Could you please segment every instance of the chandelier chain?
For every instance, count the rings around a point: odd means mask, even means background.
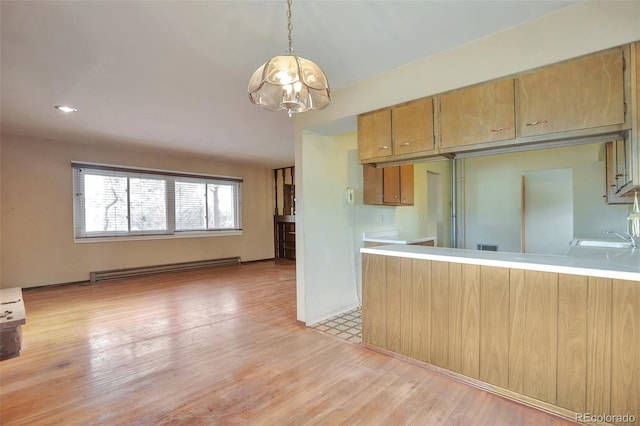
[[[291,54],[293,53],[292,44],[292,30],[293,28],[291,20],[291,16],[292,16],[291,12],[292,0],[287,0],[288,9],[287,13],[288,27],[288,46],[287,53]]]

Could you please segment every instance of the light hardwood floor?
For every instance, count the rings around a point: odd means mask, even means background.
[[[27,311],[27,324],[23,327],[24,345],[20,356],[0,362],[0,425],[151,425],[168,424],[191,425],[331,425],[336,424],[361,425],[563,425],[572,423],[474,388],[425,369],[303,327],[296,323],[295,292],[295,263],[267,261],[235,266],[83,285],[73,285],[25,290],[23,294]]]

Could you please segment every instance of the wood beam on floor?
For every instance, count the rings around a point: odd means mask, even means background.
[[[24,341],[20,357],[0,361],[0,425],[155,425],[159,424],[210,425],[331,425],[335,424],[388,425],[411,424],[428,425],[564,425],[573,423],[461,383],[437,373],[300,326],[296,321],[295,263],[288,261],[265,261],[241,265],[88,284],[23,290],[28,322],[23,327]]]

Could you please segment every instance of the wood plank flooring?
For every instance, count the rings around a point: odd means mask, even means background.
[[[24,342],[21,356],[0,362],[0,424],[7,425],[343,425],[564,425],[570,422],[485,392],[433,372],[297,325],[295,310],[295,263],[267,261],[241,265],[91,284],[32,289],[23,291],[28,319],[23,329]]]

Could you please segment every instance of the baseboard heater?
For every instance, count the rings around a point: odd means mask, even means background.
[[[225,258],[196,261],[159,265],[138,267],[119,269],[90,272],[90,279],[91,283],[100,281],[132,277],[170,272],[176,272],[207,268],[219,266],[236,265],[240,265],[240,257]]]

